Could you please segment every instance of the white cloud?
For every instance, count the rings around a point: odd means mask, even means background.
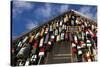
[[[52,17],[52,15],[56,13],[56,11],[60,11],[60,13],[63,13],[64,11],[67,11],[69,7],[68,5],[63,5],[58,9],[54,7],[52,7],[52,5],[51,4],[47,3],[44,5],[44,7],[40,7],[40,8],[38,8],[35,10],[36,13],[38,13],[39,16],[42,16],[43,18],[49,18]],[[54,11],[53,8],[56,10]],[[57,9],[57,10],[56,9]]]
[[[13,17],[15,17],[20,14],[25,10],[29,10],[34,7],[33,4],[29,3],[31,2],[23,1],[13,1],[13,7],[12,11],[13,13]]]
[[[91,7],[81,7],[79,10],[79,12],[87,16],[88,17],[93,19],[94,17],[93,13],[91,11]]]
[[[69,6],[67,5],[62,5],[60,8],[60,12],[62,13],[68,10],[69,8]]]
[[[12,10],[13,16],[14,19],[17,15],[22,13],[23,11],[22,10],[13,8]]]
[[[31,21],[26,24],[26,29],[30,30],[36,27],[37,26],[38,26],[37,22],[35,21]]]
[[[52,10],[51,5],[48,3],[47,2],[44,6],[44,7],[37,8],[35,11],[37,13],[39,14],[37,15],[44,17],[45,18],[49,18],[51,16]]]
[[[15,7],[19,8],[30,9],[31,9],[33,5],[30,3],[26,1],[15,1],[14,3]]]
[[[52,16],[51,15],[52,10],[50,4],[46,3],[48,4],[45,4],[45,8],[46,6],[45,10],[42,11],[47,15],[44,16],[48,17]]]
[[[45,7],[42,7],[35,9],[34,13],[35,12],[36,12],[38,17],[42,17],[47,19],[48,18],[52,16],[51,13],[52,13],[52,9],[50,4],[48,3],[47,3],[43,6]],[[26,24],[26,29],[30,30],[36,27],[37,25],[38,27],[38,25],[37,21],[32,21],[28,20],[30,21]]]
[[[97,20],[97,11],[94,16],[94,20],[98,21]]]

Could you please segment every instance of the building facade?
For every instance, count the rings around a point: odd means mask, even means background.
[[[72,10],[71,10],[69,11],[68,11],[43,24],[22,35],[18,37],[14,40],[12,41],[11,46],[11,65],[14,66],[34,65],[47,64],[64,63],[81,62],[88,62],[97,61],[97,22],[96,22],[88,17],[83,15],[76,11]]]

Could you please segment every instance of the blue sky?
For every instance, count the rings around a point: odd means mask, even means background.
[[[33,2],[25,1],[13,1],[12,8],[12,35],[14,39],[15,37],[20,35],[25,32],[26,32],[39,25],[53,18],[54,17],[59,15],[68,10],[73,9],[80,12],[81,13],[85,15],[90,17],[91,18],[95,20],[97,19],[97,7],[93,5],[83,5],[67,4],[53,3],[39,2],[35,2],[31,1]]]

